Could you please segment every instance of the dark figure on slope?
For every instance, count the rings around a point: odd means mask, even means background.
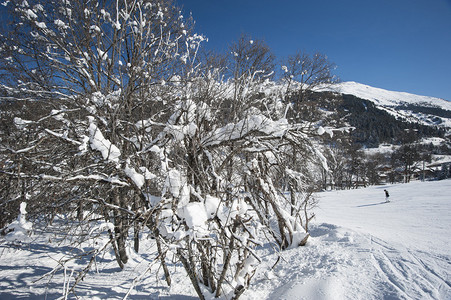
[[[386,202],[390,202],[389,199],[389,194],[387,190],[384,190],[386,197]]]

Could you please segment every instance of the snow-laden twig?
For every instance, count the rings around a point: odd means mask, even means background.
[[[67,300],[66,299],[68,298],[70,289],[70,281],[73,276],[74,272],[74,269],[71,270],[71,273],[68,278],[67,275],[67,268],[68,267],[64,266],[64,270],[63,289],[62,296],[63,294],[63,299]]]
[[[69,138],[63,134],[60,134],[53,131],[49,129],[45,129],[46,132],[54,136],[62,139],[75,145],[79,145],[78,146],[82,144],[81,142],[74,140]]]

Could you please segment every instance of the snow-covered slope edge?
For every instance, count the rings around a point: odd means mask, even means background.
[[[440,98],[431,97],[412,94],[410,93],[393,91],[377,88],[351,81],[347,82],[343,82],[324,89],[344,94],[350,94],[363,99],[369,100],[378,105],[385,106],[396,106],[410,104],[431,107],[438,107],[447,110],[451,110],[451,102]]]

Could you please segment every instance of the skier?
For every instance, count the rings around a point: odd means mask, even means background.
[[[389,199],[389,194],[387,190],[385,188],[384,190],[386,197],[386,202],[390,202]]]

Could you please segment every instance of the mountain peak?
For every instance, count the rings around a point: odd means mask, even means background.
[[[444,100],[444,99],[427,96],[418,95],[405,92],[391,91],[351,81],[344,82],[333,85],[322,90],[326,90],[344,94],[349,94],[367,100],[369,100],[380,106],[386,106],[390,107],[404,105],[416,105],[430,107],[437,107],[451,111],[451,102]]]

